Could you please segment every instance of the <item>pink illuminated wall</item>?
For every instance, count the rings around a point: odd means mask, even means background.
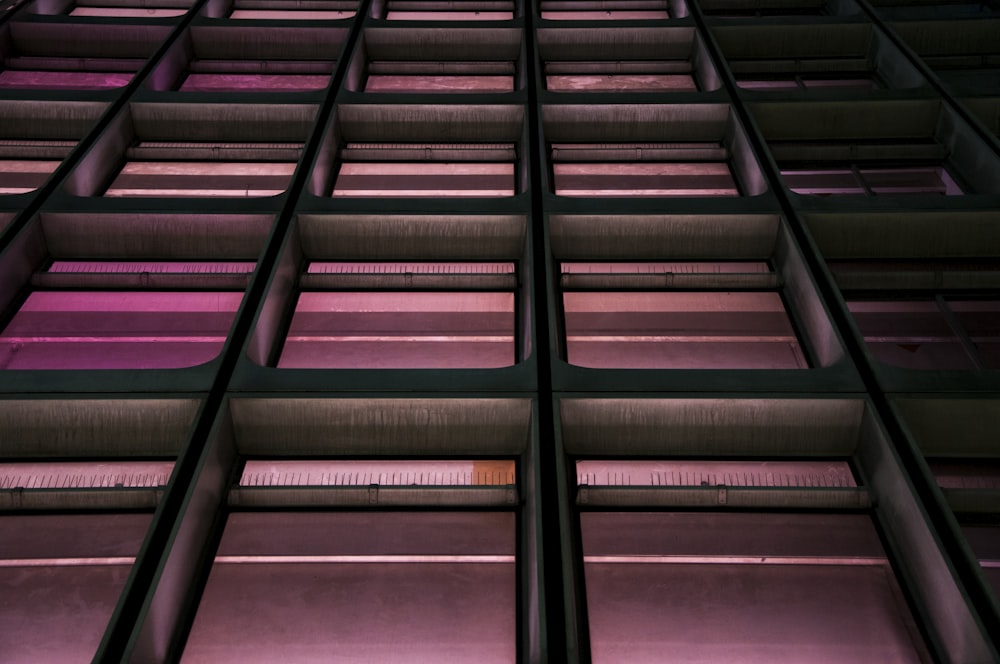
[[[75,71],[57,71],[8,70],[0,72],[0,88],[25,89],[43,89],[84,90],[114,88],[125,86],[131,79],[134,74],[127,72]]]
[[[514,325],[514,297],[513,293],[475,292],[304,292],[299,297],[278,365],[282,368],[491,368],[514,365],[515,360]]]
[[[621,92],[628,91],[645,92],[698,91],[693,76],[686,74],[551,74],[546,76],[546,88],[552,91],[569,92],[579,91],[604,92]]]
[[[345,163],[341,165],[332,192],[332,196],[355,197],[499,197],[512,196],[515,192],[514,165],[509,163],[384,162],[380,163]]]
[[[814,664],[851,664],[920,663],[931,661],[868,516],[844,514],[626,513],[588,512],[580,513],[592,661],[596,664],[660,664],[665,661],[684,663],[770,664],[793,661]]]
[[[0,641],[3,645],[2,661],[12,663],[89,662],[96,652],[151,519],[149,514],[103,514],[0,515]]]
[[[515,564],[515,519],[513,513],[434,512],[300,513],[231,513],[181,660],[183,663],[304,662],[407,664],[514,664],[517,660],[517,578]]]
[[[278,195],[285,191],[295,168],[295,163],[267,162],[176,162],[164,161],[158,162],[128,161],[103,195],[113,197],[261,197]]]
[[[0,194],[18,194],[33,191],[42,185],[61,162],[50,160],[34,160],[0,159]]]
[[[0,367],[7,369],[129,369],[190,367],[215,359],[221,350],[242,297],[240,292],[39,291],[30,295],[0,335]]]
[[[772,292],[566,292],[563,296],[567,357],[571,364],[596,368],[755,369],[804,368],[808,366],[779,295]]]
[[[365,92],[435,93],[452,93],[511,92],[514,88],[514,75],[405,75],[373,74],[368,76],[365,86]]]
[[[229,18],[239,20],[339,20],[354,17],[356,12],[352,10],[339,10],[277,9],[245,9],[239,8],[232,11]]]
[[[639,197],[714,196],[739,196],[739,191],[728,165],[724,163],[651,163],[556,163],[552,165],[556,195],[579,197],[618,196]]]
[[[120,7],[82,6],[78,5],[69,12],[69,16],[96,17],[139,18],[165,18],[181,16],[187,13],[188,9],[184,8],[129,7]]]
[[[183,92],[245,92],[260,91],[283,92],[300,92],[324,89],[329,81],[329,75],[293,74],[238,74],[232,73],[220,74],[206,73],[190,73],[178,89]]]

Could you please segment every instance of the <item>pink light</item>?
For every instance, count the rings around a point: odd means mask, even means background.
[[[512,11],[407,11],[389,10],[386,15],[386,20],[417,21],[487,21],[512,20],[514,16]]]
[[[97,649],[150,522],[152,514],[121,514],[106,513],[67,515],[0,515],[0,636],[4,662],[75,662],[92,659]]]
[[[0,72],[0,88],[81,90],[115,88],[125,86],[133,78],[133,73],[115,72],[38,71],[22,71],[6,70]]]
[[[0,159],[0,194],[18,194],[33,191],[42,185],[62,161],[46,160],[28,160]]]
[[[399,274],[403,273],[426,274],[513,274],[515,271],[513,262],[464,263],[460,262],[379,262],[375,263],[314,261],[309,264],[307,272],[311,274]]]
[[[578,485],[601,486],[697,487],[703,486],[752,487],[851,487],[857,486],[847,461],[762,461],[752,460],[730,461],[680,460],[662,461],[576,461],[577,481]]]
[[[496,486],[512,485],[516,482],[514,462],[509,460],[461,461],[434,461],[416,460],[394,461],[337,461],[319,460],[263,461],[250,460],[246,462],[239,486],[250,487],[273,486],[368,486],[374,484],[381,486]]]
[[[466,75],[387,75],[375,74],[369,76],[365,85],[365,92],[437,93],[472,92],[510,92],[514,90],[514,76]]]
[[[552,91],[627,91],[650,92],[681,91],[696,91],[697,87],[691,75],[641,74],[609,74],[587,75],[579,74],[577,75],[546,75],[546,87]]]
[[[198,365],[214,359],[221,349],[242,297],[240,292],[180,292],[42,291],[30,295],[0,336],[0,367],[11,369],[102,369],[177,368]]]
[[[248,273],[254,271],[256,264],[252,262],[165,261],[127,262],[97,261],[54,261],[46,271],[53,273],[158,273],[211,274]]]
[[[514,165],[509,163],[489,163],[391,162],[378,163],[362,162],[349,162],[341,165],[332,191],[332,196],[357,197],[391,196],[402,197],[497,197],[514,195]]]
[[[514,297],[512,293],[382,292],[307,292],[300,295],[278,366],[282,368],[494,368],[514,365]]]
[[[599,368],[752,369],[803,368],[808,366],[778,294],[771,292],[568,292],[563,294],[568,362],[580,366]]]
[[[129,161],[122,169],[104,195],[112,197],[258,197],[279,195],[286,189],[296,164],[279,162],[148,162]]]
[[[562,274],[661,274],[665,273],[678,274],[729,274],[768,273],[772,271],[765,262],[706,262],[684,261],[682,262],[643,262],[639,263],[627,262],[602,263],[596,262],[566,262],[559,265]]]
[[[181,660],[219,664],[253,661],[363,661],[390,664],[468,664],[512,664],[517,661],[517,575],[514,554],[516,521],[513,513],[386,513],[244,514],[240,520],[230,516]]]
[[[580,197],[618,196],[641,197],[708,196],[738,196],[739,192],[728,165],[724,163],[557,163],[553,164],[555,191],[557,195]]]
[[[187,76],[178,90],[185,92],[207,91],[224,92],[266,91],[287,92],[311,91],[325,88],[329,79],[329,75],[283,74],[228,74],[192,73]]]
[[[657,10],[622,10],[609,9],[605,10],[575,11],[542,10],[541,18],[548,20],[625,20],[634,19],[653,20],[670,18],[667,9]]]
[[[355,10],[276,10],[254,9],[234,9],[228,18],[242,20],[271,20],[275,19],[282,20],[338,20],[350,18],[356,15]]]
[[[663,662],[664,653],[677,662],[733,662],[741,664],[774,664],[793,652],[795,661],[823,664],[905,662],[917,663],[929,660],[870,520],[866,516],[678,513],[601,513],[580,514],[592,660],[597,664],[617,663],[648,664]]]
[[[189,9],[182,8],[111,7],[96,7],[78,6],[69,12],[69,16],[96,17],[119,17],[142,18],[158,18],[183,16]]]
[[[123,461],[109,460],[92,462],[22,462],[0,463],[0,489],[7,490],[18,488],[31,490],[115,488],[165,487],[174,466],[173,461]]]

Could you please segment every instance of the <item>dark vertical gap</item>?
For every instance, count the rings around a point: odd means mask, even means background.
[[[231,378],[241,358],[244,344],[252,332],[253,321],[262,302],[270,275],[276,267],[283,238],[287,234],[300,193],[304,189],[334,104],[334,100],[345,76],[349,60],[362,29],[370,0],[361,0],[356,17],[344,45],[325,98],[317,112],[312,135],[306,144],[298,167],[292,179],[269,241],[258,263],[258,269],[249,286],[221,357],[220,367],[209,391],[206,395],[187,446],[177,460],[174,473],[175,481],[165,492],[153,524],[134,566],[130,578],[93,662],[114,662],[127,661],[129,643],[148,595],[152,592],[157,573],[174,528],[181,514],[184,502],[214,423],[222,407]],[[191,625],[191,616],[182,616],[179,624]]]
[[[691,15],[705,40],[705,45],[713,62],[719,70],[720,78],[730,98],[730,106],[743,125],[761,168],[790,227],[832,320],[842,339],[846,352],[861,379],[873,409],[882,423],[904,470],[908,477],[946,556],[952,565],[961,587],[969,598],[972,611],[981,620],[983,636],[996,650],[1000,633],[1000,617],[992,602],[990,591],[980,580],[979,563],[966,550],[956,521],[947,505],[940,499],[932,476],[926,469],[920,453],[909,444],[902,424],[895,416],[889,396],[883,391],[874,368],[868,360],[863,337],[857,331],[823,258],[814,245],[806,225],[782,185],[780,174],[749,111],[740,99],[735,80],[724,65],[726,61],[707,24],[699,6],[692,2]],[[942,103],[949,103],[946,93],[937,84],[934,89],[943,96]],[[948,653],[936,653],[946,661]],[[903,51],[914,59],[910,50]],[[922,73],[927,67],[920,62]]]
[[[535,26],[538,7],[535,1],[526,1],[524,9],[524,30],[527,101],[526,115],[528,138],[528,180],[531,199],[530,210],[530,224],[532,244],[531,262],[533,275],[532,291],[536,341],[534,351],[537,364],[537,402],[539,445],[539,473],[542,481],[538,507],[541,521],[543,559],[540,566],[544,581],[540,593],[544,595],[547,653],[543,653],[544,662],[567,662],[568,634],[563,599],[561,542],[559,516],[559,487],[556,481],[558,460],[556,456],[554,410],[552,389],[548,292],[547,285],[548,248],[543,200],[542,177],[544,146],[541,142],[541,128],[536,61],[537,42]]]

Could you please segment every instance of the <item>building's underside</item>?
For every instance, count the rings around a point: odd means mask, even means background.
[[[318,662],[551,663],[1000,662],[1000,4],[882,0],[283,0],[7,0],[0,2],[0,660],[7,662]]]

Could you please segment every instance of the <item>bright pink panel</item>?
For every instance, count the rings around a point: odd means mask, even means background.
[[[355,163],[342,163],[335,182],[332,195],[350,197],[496,197],[511,196],[515,194],[514,165],[507,163],[483,163],[395,162],[377,163],[365,162]]]
[[[42,185],[61,162],[52,160],[28,160],[0,159],[0,194],[18,194],[33,191]]]
[[[513,19],[513,12],[509,11],[405,11],[389,10],[386,15],[386,20],[421,21],[486,21],[509,20]]]
[[[375,263],[315,261],[309,264],[307,272],[311,274],[352,274],[363,273],[396,274],[403,273],[426,274],[514,274],[514,264],[510,262],[472,263],[448,262],[379,262]]]
[[[178,368],[198,365],[214,359],[221,350],[242,297],[241,292],[181,292],[41,291],[30,295],[0,336],[0,367],[10,369]]]
[[[696,91],[697,87],[692,75],[641,74],[601,74],[585,75],[546,75],[546,87],[552,91],[606,91],[611,92],[626,91],[647,92]]]
[[[808,664],[882,664],[889,662],[916,664],[930,660],[869,517],[863,515],[671,513],[587,513],[580,514],[592,662],[596,664],[660,664],[668,652],[670,662],[696,663],[773,664],[791,659]]]
[[[96,261],[54,261],[46,271],[54,273],[167,273],[194,274],[214,274],[247,273],[253,271],[256,264],[252,262],[162,261],[130,262]]]
[[[96,652],[150,522],[151,514],[103,514],[65,515],[0,515],[0,640],[3,644],[3,662],[53,663],[90,661]]]
[[[151,162],[130,161],[126,163],[104,195],[112,197],[255,197],[274,196],[284,192],[295,169],[295,163],[272,162]]]
[[[247,460],[239,485],[250,487],[283,486],[368,486],[372,484],[383,486],[484,486],[512,485],[516,483],[515,461],[489,460],[485,461],[365,460]],[[0,463],[0,475],[4,467]]]
[[[84,90],[95,89],[115,88],[127,85],[132,78],[133,73],[117,72],[44,71],[5,70],[0,72],[0,88]]]
[[[397,75],[371,74],[365,84],[365,92],[435,93],[478,92],[509,92],[514,90],[514,76],[468,75]]]
[[[706,262],[685,261],[681,262],[643,262],[639,263],[625,262],[602,263],[594,262],[568,262],[559,264],[562,274],[659,274],[666,273],[705,274],[728,273],[744,274],[749,273],[769,273],[772,269],[764,262]]]
[[[234,9],[230,15],[231,19],[269,20],[273,19],[300,20],[338,20],[351,18],[357,13],[353,10],[300,10],[296,9],[290,10],[240,9]]]
[[[78,6],[69,12],[69,16],[104,17],[154,18],[174,17],[186,14],[188,9],[182,8],[124,7],[98,7]]]
[[[192,73],[187,76],[178,90],[185,92],[206,91],[223,92],[248,92],[259,91],[294,92],[318,90],[325,88],[329,80],[329,75],[283,74],[231,74]]]
[[[514,297],[512,293],[344,292],[307,292],[300,295],[278,365],[282,368],[493,368],[513,365],[515,360],[514,327]]]
[[[778,293],[767,292],[568,292],[563,295],[567,356],[571,364],[593,368],[756,369],[803,368],[808,366]]]
[[[738,196],[739,192],[729,167],[724,163],[559,163],[553,164],[555,191],[557,195],[580,197],[617,196],[640,197],[711,196]]]
[[[646,19],[666,19],[670,17],[666,9],[656,10],[621,10],[609,9],[603,10],[556,11],[552,10],[541,12],[541,18],[548,20],[613,20]]]
[[[377,662],[381,664],[514,664],[517,660],[517,620],[516,521],[513,513],[406,512],[316,513],[238,513],[229,518],[183,653],[182,662],[221,664],[251,662]]]

